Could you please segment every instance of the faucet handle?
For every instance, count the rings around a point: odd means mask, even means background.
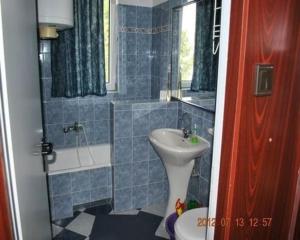
[[[77,122],[75,122],[74,125],[74,131],[77,132],[82,131],[84,127],[81,123]]]
[[[69,132],[70,130],[70,128],[69,127],[65,127],[64,126],[63,131],[65,134]]]
[[[192,132],[186,128],[182,128],[183,134],[183,135],[184,138],[188,138],[190,133]]]

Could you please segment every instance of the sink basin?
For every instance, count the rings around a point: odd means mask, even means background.
[[[198,136],[198,143],[194,144],[188,139],[184,138],[182,130],[174,129],[156,129],[150,133],[149,138],[152,145],[158,154],[163,160],[168,162],[171,164],[180,165],[184,165],[191,161],[195,158],[199,157],[204,150],[208,149],[210,145],[208,141]]]
[[[169,192],[168,203],[164,219],[163,218],[162,224],[164,227],[166,218],[174,212],[175,212],[175,205],[178,199],[182,202],[184,202],[186,198],[189,180],[191,175],[195,160],[194,159],[201,156],[206,150],[210,148],[209,142],[203,138],[197,135],[198,143],[191,143],[190,138],[183,138],[183,130],[173,129],[166,129],[158,129],[154,130],[150,133],[149,138],[150,142],[164,164],[167,173],[169,184]]]

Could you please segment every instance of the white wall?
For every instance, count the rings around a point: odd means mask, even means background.
[[[229,41],[230,19],[231,4],[231,0],[222,1],[221,30],[220,41],[218,79],[217,94],[216,105],[215,128],[214,134],[213,153],[211,179],[211,183],[209,205],[209,209],[208,218],[212,219],[216,217],[217,203],[219,180],[221,153],[222,140],[224,111],[227,69],[228,49]],[[207,234],[207,240],[213,240],[215,228],[213,227],[208,227]]]

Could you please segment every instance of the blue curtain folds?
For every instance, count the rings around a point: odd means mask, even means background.
[[[103,96],[107,94],[105,76],[105,63],[104,40],[103,11],[103,0],[74,0],[74,28],[65,30],[59,32],[59,38],[52,41],[51,49],[52,55],[51,59],[52,69],[52,97],[73,97],[93,95]]]
[[[194,69],[191,87],[191,91],[215,91],[217,86],[218,54],[213,56],[212,47],[213,21],[213,14],[214,0],[203,0],[198,2],[197,3],[196,28],[194,65]]]

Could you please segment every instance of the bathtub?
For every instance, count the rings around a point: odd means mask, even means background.
[[[56,161],[48,166],[48,185],[51,208],[51,215],[52,221],[72,217],[74,211],[74,207],[84,204],[97,203],[98,201],[110,199],[112,198],[112,176],[110,154],[111,148],[110,144],[97,145],[89,146],[91,154],[95,161],[92,160],[90,156],[88,147],[79,147],[77,152],[77,148],[56,149]]]
[[[48,175],[60,174],[81,171],[98,168],[105,167],[111,167],[111,144],[99,144],[101,145],[83,146],[78,148],[78,154],[77,152],[77,148],[56,149],[56,161],[48,166]],[[92,156],[93,156],[93,160],[90,156],[88,147],[89,148]]]

